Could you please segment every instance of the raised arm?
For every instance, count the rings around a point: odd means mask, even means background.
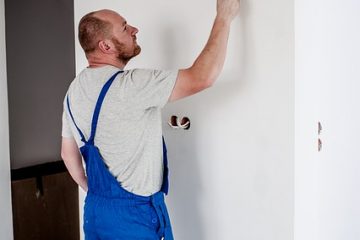
[[[217,13],[210,36],[206,45],[191,67],[186,69],[179,70],[179,72],[174,89],[170,97],[169,101],[174,101],[196,93],[209,87],[213,84],[219,75],[222,69],[224,64],[230,28],[230,25],[232,21],[238,13],[240,5],[239,0],[217,0]]]

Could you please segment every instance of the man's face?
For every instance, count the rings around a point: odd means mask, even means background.
[[[138,29],[126,23],[126,19],[115,13],[110,15],[110,20],[113,25],[113,32],[112,41],[118,53],[117,59],[126,63],[132,58],[138,55],[141,51],[141,47],[137,44],[136,40],[136,36]]]

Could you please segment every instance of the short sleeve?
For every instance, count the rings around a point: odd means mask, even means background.
[[[67,138],[73,138],[73,135],[69,124],[68,121],[65,110],[64,109],[62,116],[62,137]]]
[[[174,88],[178,73],[178,71],[152,70],[140,69],[134,69],[129,72],[130,81],[133,87],[133,97],[135,97],[140,105],[145,108],[154,107],[158,107],[162,108],[168,101]]]

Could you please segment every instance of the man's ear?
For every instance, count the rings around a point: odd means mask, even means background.
[[[114,46],[112,42],[110,40],[107,39],[99,41],[98,45],[100,50],[104,53],[108,53],[107,54],[115,52],[114,51]]]

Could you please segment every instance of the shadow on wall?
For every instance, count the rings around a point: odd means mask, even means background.
[[[184,152],[188,152],[196,148],[197,138],[196,140],[197,133],[191,129],[187,130],[179,129],[179,131],[166,131],[170,129],[167,123],[168,119],[162,122],[167,125],[163,127],[165,134],[165,138],[167,142],[168,150],[170,157],[170,189],[168,198],[168,202],[174,234],[177,239],[204,239],[204,232],[203,225],[201,221],[202,217],[199,211],[201,202],[199,198],[202,188],[199,173],[200,172],[198,163],[192,159],[183,159],[182,157]],[[165,66],[172,69],[178,61],[177,56],[180,55],[177,48],[177,28],[169,25],[168,28],[165,28],[162,36],[163,42]],[[188,39],[183,39],[188,35],[182,34],[182,41],[187,42]],[[181,30],[182,33],[187,32],[186,28]],[[176,179],[183,179],[181,182]],[[166,115],[166,110],[162,113]],[[198,158],[195,154],[194,159]],[[184,117],[179,115],[179,118]]]
[[[202,216],[200,210],[201,201],[200,197],[202,194],[203,184],[200,177],[200,171],[198,162],[193,160],[198,158],[195,153],[193,159],[182,157],[184,152],[188,152],[195,147],[198,142],[196,138],[197,132],[191,130],[183,130],[168,132],[169,141],[169,150],[172,154],[170,173],[170,181],[171,186],[169,198],[169,202],[173,217],[172,216],[172,221],[176,238],[181,239],[205,239],[205,232],[204,225],[201,220]]]
[[[204,209],[204,199],[205,192],[212,188],[203,176],[203,169],[199,169],[201,165],[206,164],[212,165],[213,163],[206,163],[206,159],[200,159],[199,152],[195,150],[204,148],[199,137],[204,133],[194,126],[201,125],[201,121],[210,116],[207,107],[215,108],[219,108],[223,105],[233,101],[234,97],[241,95],[244,91],[246,83],[242,80],[246,74],[245,58],[247,60],[246,44],[245,39],[241,34],[244,30],[244,14],[242,13],[241,21],[236,18],[236,24],[232,27],[231,40],[230,44],[239,44],[234,48],[239,52],[233,52],[230,59],[232,66],[222,73],[219,80],[212,89],[192,98],[191,107],[189,107],[187,100],[173,103],[164,109],[163,114],[164,118],[163,127],[168,147],[170,166],[170,193],[168,197],[168,204],[173,226],[174,234],[177,239],[200,240],[206,239],[209,231],[204,227],[209,224],[204,222],[204,211],[210,212],[213,217],[206,221],[211,221],[213,226],[218,226],[218,213],[217,209]],[[181,41],[185,44],[191,43],[191,39],[186,39],[187,35],[186,33],[194,30],[181,28],[181,30],[170,26],[164,29],[163,37],[164,57],[166,61],[165,66],[169,68],[180,67],[175,64],[182,61],[178,56],[189,59],[189,53],[180,53],[176,46],[180,46],[178,42],[179,30],[182,34]],[[176,130],[171,129],[167,123],[169,119],[167,119],[174,114],[181,118],[185,116],[189,116],[192,124],[189,130],[178,129]],[[205,199],[209,203],[205,203],[205,206],[216,206],[212,199]],[[221,236],[212,236],[213,239],[221,239]],[[202,116],[192,119],[191,116],[193,115]],[[213,194],[220,194],[215,188]],[[214,174],[216,174],[216,167],[214,167]],[[246,10],[242,8],[242,12]]]

